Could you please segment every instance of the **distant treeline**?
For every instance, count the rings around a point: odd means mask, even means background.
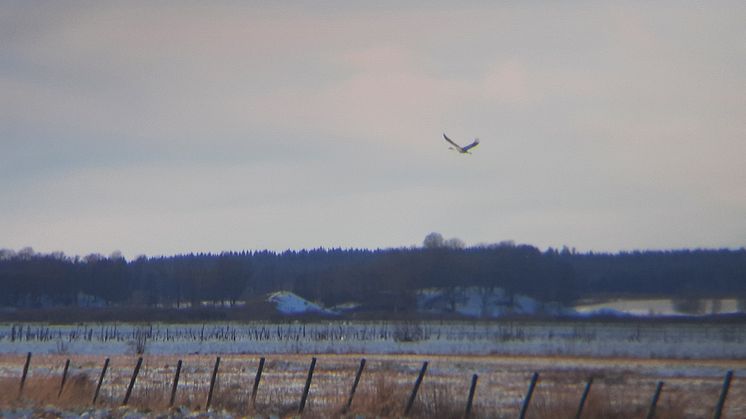
[[[569,303],[581,298],[612,294],[676,297],[745,297],[746,293],[746,249],[647,251],[615,254],[577,253],[566,248],[541,251],[534,246],[507,243],[465,248],[458,242],[426,241],[424,247],[374,250],[328,249],[277,252],[261,251],[227,252],[219,254],[191,254],[166,257],[142,257],[129,261],[116,254],[109,256],[68,257],[60,253],[39,254],[28,248],[17,252],[0,249],[0,305],[8,307],[43,307],[93,304],[162,307],[194,306],[206,301],[218,303],[245,301],[251,302],[272,291],[291,290],[308,299],[332,305],[353,301],[362,303],[367,309],[406,311],[414,307],[415,290],[426,288],[478,287],[487,290],[501,287],[510,295],[523,294],[545,301]]]

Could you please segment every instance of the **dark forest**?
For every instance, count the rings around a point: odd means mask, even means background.
[[[540,300],[570,304],[578,300],[613,295],[678,298],[746,297],[746,249],[646,251],[610,254],[602,253],[578,253],[566,248],[542,251],[530,245],[516,245],[510,242],[476,247],[449,246],[447,242],[434,245],[424,247],[370,250],[354,249],[321,249],[279,252],[263,251],[226,252],[218,254],[188,254],[165,257],[141,257],[128,261],[116,253],[108,257],[94,254],[83,257],[69,257],[60,253],[40,254],[29,248],[18,251],[0,250],[0,306],[22,308],[84,306],[86,299],[108,306],[185,307],[208,301],[226,306],[239,301],[261,301],[262,296],[277,290],[290,290],[306,298],[329,306],[352,301],[360,302],[368,309],[405,311],[412,308],[415,289],[431,288],[478,287],[485,289],[501,288],[512,294],[524,294]]]

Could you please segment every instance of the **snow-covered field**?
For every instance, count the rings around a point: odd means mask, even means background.
[[[312,355],[318,358],[307,408],[315,417],[333,416],[345,402],[360,358],[369,360],[360,387],[359,405],[372,407],[388,402],[390,413],[373,412],[373,416],[398,418],[423,360],[430,362],[414,417],[428,417],[428,408],[454,409],[460,416],[472,374],[480,375],[475,404],[476,417],[504,418],[517,416],[532,371],[542,374],[532,407],[535,418],[555,418],[555,409],[574,409],[587,378],[594,376],[593,401],[624,409],[628,417],[643,417],[657,381],[666,381],[660,408],[673,418],[711,417],[726,370],[733,370],[735,375],[723,418],[746,418],[746,350],[746,328],[738,322],[676,319],[651,321],[633,317],[610,321],[573,320],[411,321],[341,321],[178,324],[156,323],[97,323],[66,325],[39,323],[0,324],[0,416],[12,418],[51,417],[161,417],[166,411],[173,417],[228,417],[250,413],[283,417],[296,411]],[[78,398],[73,401],[55,398],[66,358],[71,360],[69,376],[76,382]],[[288,295],[275,295],[277,306],[290,313],[326,310]],[[255,410],[247,406],[260,355],[267,359]],[[129,406],[120,407],[139,353],[145,358]],[[214,402],[209,413],[203,411],[216,356],[221,357]],[[166,408],[177,360],[184,360],[175,409]],[[96,407],[89,402],[105,357],[112,359]],[[27,351],[32,353],[25,401],[15,399]],[[531,305],[517,299],[519,305]]]
[[[424,406],[451,404],[462,410],[471,374],[480,375],[475,406],[478,417],[516,417],[532,371],[541,373],[534,409],[549,411],[548,418],[557,405],[575,406],[586,380],[593,375],[595,399],[632,409],[633,417],[642,417],[658,380],[667,383],[660,405],[684,418],[711,417],[726,370],[735,373],[724,418],[746,418],[746,356],[746,328],[736,323],[625,320],[608,322],[590,321],[503,321],[343,322],[339,321],[182,324],[129,324],[119,323],[60,325],[33,323],[0,325],[0,388],[14,395],[22,373],[26,352],[32,352],[27,389],[36,396],[45,381],[55,397],[66,358],[71,360],[70,377],[74,376],[84,397],[75,404],[48,406],[50,401],[3,405],[0,393],[0,417],[15,417],[156,417],[165,411],[177,360],[184,360],[174,417],[223,417],[247,413],[248,397],[261,355],[267,359],[255,410],[263,415],[285,415],[297,408],[312,355],[318,358],[308,404],[308,410],[323,418],[344,404],[360,358],[369,360],[359,390],[362,404],[366,394],[387,394],[399,416],[423,360],[430,362],[419,400],[420,417],[428,417]],[[210,416],[202,415],[216,356],[221,356],[215,399]],[[140,351],[145,359],[128,408],[119,408]],[[105,357],[112,358],[96,408],[89,401]]]
[[[149,354],[287,354],[299,353],[335,354],[358,353],[381,354],[501,355],[568,356],[707,359],[746,359],[746,329],[742,324],[722,322],[654,322],[629,320],[608,322],[586,321],[512,321],[490,322],[451,321],[393,322],[343,322],[281,323],[135,324],[113,323],[64,325],[42,324],[0,324],[0,353],[19,354],[30,352],[37,354],[85,354],[112,355],[142,352]]]

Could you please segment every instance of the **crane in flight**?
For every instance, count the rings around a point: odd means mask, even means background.
[[[475,147],[479,144],[479,139],[475,138],[473,142],[470,144],[462,147],[457,144],[450,139],[444,132],[443,136],[446,141],[452,145],[449,149],[455,150],[463,154],[472,154],[468,151]]]

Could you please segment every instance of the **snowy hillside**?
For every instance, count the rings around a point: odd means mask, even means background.
[[[288,314],[292,315],[297,314],[304,314],[311,313],[332,315],[336,315],[337,313],[331,310],[325,308],[315,303],[309,301],[289,291],[281,291],[271,294],[267,299],[267,301],[275,304],[277,311],[283,314]]]
[[[601,316],[605,317],[652,316],[682,316],[728,314],[736,314],[740,312],[735,299],[709,301],[709,305],[704,305],[701,313],[684,313],[676,311],[671,300],[616,300],[603,303],[588,304],[568,307],[555,303],[542,302],[528,296],[519,294],[510,295],[501,288],[455,287],[457,288],[429,288],[416,291],[416,311],[421,313],[436,314],[456,314],[473,318],[498,318],[506,316],[551,316],[586,317]],[[288,315],[313,314],[321,314],[334,316],[365,309],[366,301],[349,302],[329,308],[307,300],[291,291],[280,291],[269,295],[266,300],[274,305],[278,313]]]

